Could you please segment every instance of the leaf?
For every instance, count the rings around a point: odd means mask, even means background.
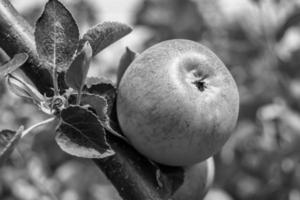
[[[98,117],[101,122],[107,121],[108,116],[107,115],[107,109],[108,107],[106,99],[104,97],[94,94],[83,94],[81,102],[82,105],[90,105],[95,111]]]
[[[38,20],[36,24],[35,34],[36,47],[40,58],[45,61],[47,66],[50,66],[51,69],[55,68],[56,71],[60,72],[66,70],[70,64],[73,56],[77,48],[79,39],[79,31],[76,23],[69,11],[57,0],[49,0],[46,5],[42,15]]]
[[[19,141],[21,137],[21,135],[24,129],[22,125],[17,131],[7,130],[2,130],[0,133],[0,164],[3,164],[13,151],[15,147]]]
[[[92,87],[90,86],[98,84],[100,83],[104,83],[113,85],[112,81],[106,78],[102,77],[88,77],[86,81],[86,87]]]
[[[70,106],[62,111],[60,115],[61,119],[61,123],[57,130],[56,142],[62,150],[72,155],[80,157],[89,158],[103,158],[114,155],[114,152],[106,141],[106,137],[105,132],[100,122],[97,118],[97,116],[90,111],[82,107],[78,106]]]
[[[99,95],[105,97],[106,101],[107,99],[108,109],[108,115],[110,115],[112,111],[113,106],[115,101],[116,95],[116,89],[112,82],[106,79],[102,78],[88,78],[87,80],[86,87],[83,89],[90,93]]]
[[[92,55],[92,50],[90,45],[89,42],[86,42],[82,50],[76,57],[72,63],[67,71],[65,76],[67,85],[78,91],[81,91],[84,85],[89,68],[90,63]]]
[[[116,104],[115,106],[116,94],[117,94],[116,89],[112,82],[106,79],[102,78],[88,78],[87,81],[85,90],[90,93],[99,95],[105,97],[108,106],[107,111],[107,116],[109,116],[109,123],[112,130],[114,130],[114,134],[122,135],[122,132],[120,127],[118,123],[116,111]]]
[[[102,23],[97,25],[91,28],[88,32],[84,34],[82,40],[85,41],[89,41],[93,50],[93,55],[95,55],[105,48],[123,37],[132,31],[132,28],[124,24],[117,22],[104,22]]]
[[[69,88],[66,83],[66,79],[65,76],[66,72],[62,72],[58,73],[57,81],[58,83],[59,90],[62,92],[64,92]]]
[[[90,105],[95,111],[104,128],[109,131],[109,132],[118,136],[122,136],[121,131],[120,129],[113,120],[110,119],[110,117],[108,113],[108,104],[105,98],[96,94],[84,94],[82,97],[81,104],[84,105]]]
[[[13,72],[23,65],[27,60],[28,58],[28,54],[24,53],[18,53],[20,54],[15,54],[13,58],[5,64],[4,65],[0,67],[0,79],[4,78],[5,77],[9,74]]]
[[[7,79],[7,84],[9,88],[12,92],[18,96],[25,98],[31,99],[34,103],[39,104],[47,99],[33,86],[31,84],[27,83],[16,77],[12,75],[8,75],[10,76]]]
[[[118,69],[117,78],[117,84],[118,86],[121,79],[127,68],[136,57],[137,55],[138,54],[132,51],[127,47],[125,52],[122,56],[120,60]]]

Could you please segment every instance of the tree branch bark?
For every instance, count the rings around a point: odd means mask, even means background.
[[[149,162],[149,160],[139,154],[137,151],[122,140],[111,134],[108,134],[108,141],[112,148],[116,153],[114,156],[103,159],[95,159],[94,161],[99,168],[105,173],[107,177],[112,183],[118,191],[121,197],[125,200],[159,200],[166,199],[170,194],[168,188],[164,188],[158,185],[157,174],[157,168]]]
[[[36,51],[34,38],[33,29],[29,24],[15,9],[8,0],[0,0],[0,44],[1,48],[5,51],[8,56],[12,57],[18,53],[25,52],[29,54],[29,58],[26,64],[21,68],[24,72],[30,79],[35,85],[42,94],[50,95],[54,92],[50,89],[52,86],[52,80],[50,74],[46,69],[42,67],[42,63],[39,59]]]
[[[94,163],[103,171],[110,180],[124,200],[157,200],[166,199],[170,191],[170,188],[163,188],[157,179],[157,168],[145,158],[142,156],[124,141],[111,134],[108,134],[108,140],[112,148],[117,153],[113,156],[105,159],[93,159]],[[49,94],[49,85],[52,86],[50,75],[47,70],[44,70],[36,52],[34,37],[32,28],[24,19],[13,7],[8,0],[0,0],[0,45],[10,57],[17,53],[24,52],[28,53],[29,57],[28,63],[21,68],[25,73],[37,87],[40,92]]]

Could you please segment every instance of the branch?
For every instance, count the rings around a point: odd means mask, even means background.
[[[108,141],[112,148],[116,153],[116,155],[109,157],[105,159],[94,159],[94,161],[99,168],[105,173],[108,178],[117,189],[121,197],[125,200],[159,200],[166,199],[169,194],[165,187],[164,189],[158,185],[156,177],[157,168],[152,165],[146,158],[142,156],[132,147],[122,140],[111,134],[108,134]]]
[[[8,56],[13,57],[13,55],[18,53],[25,52],[29,54],[29,58],[26,64],[22,68],[23,71],[35,85],[42,94],[46,93],[47,95],[51,95],[52,80],[49,72],[44,68],[42,68],[42,64],[37,55],[33,33],[33,29],[28,23],[15,9],[8,0],[0,0],[0,44],[1,48],[5,51]]]
[[[169,188],[160,187],[156,179],[157,168],[137,152],[129,145],[122,140],[108,133],[108,140],[111,146],[116,153],[114,156],[104,159],[93,159],[94,163],[102,170],[111,181],[118,191],[124,200],[157,200],[166,199],[166,197],[169,193]],[[41,68],[42,64],[37,55],[32,28],[12,6],[8,0],[0,0],[0,45],[10,57],[20,52],[26,52],[29,56],[29,61],[22,69],[25,73],[37,87],[42,92],[48,92],[51,85],[50,78],[50,74],[45,70]]]

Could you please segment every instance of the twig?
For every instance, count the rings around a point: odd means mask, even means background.
[[[36,124],[35,124],[32,126],[23,131],[21,137],[24,137],[28,134],[34,129],[38,127],[49,123],[55,120],[57,118],[53,117],[48,119],[47,119]]]

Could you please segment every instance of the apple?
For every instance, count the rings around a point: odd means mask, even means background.
[[[237,122],[239,107],[239,96],[236,84],[231,74],[222,62],[212,51],[200,44],[189,40],[181,39],[174,39],[159,43],[147,49],[130,64],[122,77],[118,88],[117,103],[117,116],[122,131],[132,145],[143,155],[159,163],[174,166],[188,166],[202,161],[218,152],[229,138]]]
[[[173,195],[173,200],[198,200],[203,199],[204,195],[205,196],[212,184],[214,179],[215,169],[213,157],[211,157],[206,160],[188,167],[184,168],[184,179],[183,183]]]

